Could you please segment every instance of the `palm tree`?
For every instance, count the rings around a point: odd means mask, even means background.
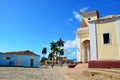
[[[61,60],[60,56],[63,56],[64,54],[64,49],[61,49],[59,53],[59,58],[60,58],[59,61],[61,64]]]
[[[56,65],[57,63],[57,59],[58,61],[57,53],[58,55],[59,49],[58,50],[57,45],[54,49],[55,54],[56,56],[55,55],[56,59]]]
[[[60,38],[57,42],[57,45],[60,49],[60,47],[64,47],[64,41]]]
[[[51,48],[50,48],[52,53],[56,55],[56,64],[57,62],[58,58],[57,60],[58,57],[57,55],[58,55],[59,52],[59,60],[60,62],[60,56],[64,54],[64,48],[63,50],[64,45],[64,41],[60,38],[59,40],[55,42],[53,40],[50,44]]]
[[[52,60],[51,61],[53,65],[54,59],[53,60],[54,57],[54,53],[52,52],[50,52],[48,56],[48,60]]]
[[[50,48],[52,53],[55,54],[56,54],[56,64],[57,62],[57,54],[59,50],[58,51],[57,43],[53,41],[50,43],[51,45],[50,44],[51,48]]]
[[[45,57],[46,52],[47,54],[47,48],[45,46],[42,51],[43,57],[44,59]]]
[[[60,55],[64,55],[64,49],[61,49],[60,51]]]
[[[46,61],[45,55],[47,52],[47,48],[45,46],[42,50],[43,57],[41,61],[45,64],[45,59]]]
[[[58,50],[59,54],[59,63],[60,61],[60,56],[63,55],[64,55],[64,48],[63,50],[64,45],[64,41],[60,38],[56,43],[57,43],[58,48],[59,52]]]
[[[53,53],[54,48],[56,47],[56,43],[53,41],[50,43],[50,47],[52,48],[50,48]]]
[[[54,53],[52,52],[50,52],[48,56],[48,59],[51,60],[52,60],[53,56],[54,58]]]

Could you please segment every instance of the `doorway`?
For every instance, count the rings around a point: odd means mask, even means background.
[[[30,59],[30,67],[33,67],[34,65],[34,59]]]
[[[84,49],[82,54],[84,55],[84,62],[87,63],[90,59],[90,41],[89,40],[85,40],[83,43],[83,48],[84,46],[83,50]]]

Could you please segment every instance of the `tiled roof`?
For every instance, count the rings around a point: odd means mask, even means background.
[[[6,52],[6,54],[14,54],[21,55],[25,55],[36,56],[40,56],[28,50],[25,51],[21,51],[15,52]]]
[[[80,28],[88,27],[88,26],[83,18],[82,17],[82,22]]]

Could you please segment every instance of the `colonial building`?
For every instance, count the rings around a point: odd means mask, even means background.
[[[76,32],[77,46],[77,61],[79,62],[83,62],[83,63],[93,60],[120,60],[120,15],[115,15],[107,16],[103,18],[99,18],[99,16],[98,11],[90,11],[92,12],[87,12],[79,14],[82,16],[82,23],[80,27]]]
[[[14,52],[8,52],[4,53],[0,52],[0,66],[14,66],[27,67],[39,67],[39,65],[40,59],[39,61],[40,56],[28,50],[24,51]]]

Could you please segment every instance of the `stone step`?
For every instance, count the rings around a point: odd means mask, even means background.
[[[110,69],[88,69],[82,72],[84,73],[82,74],[87,75],[93,77],[97,79],[104,80],[120,80],[120,70]]]
[[[86,69],[88,68],[88,64],[86,63],[81,63],[77,64],[74,68],[68,68],[67,71],[69,73],[81,73]]]
[[[100,69],[95,68],[94,70],[104,71],[114,73],[120,74],[120,69],[116,68],[117,69],[106,69],[98,68]]]
[[[76,65],[75,68],[88,68],[88,64],[86,63],[80,63]]]

